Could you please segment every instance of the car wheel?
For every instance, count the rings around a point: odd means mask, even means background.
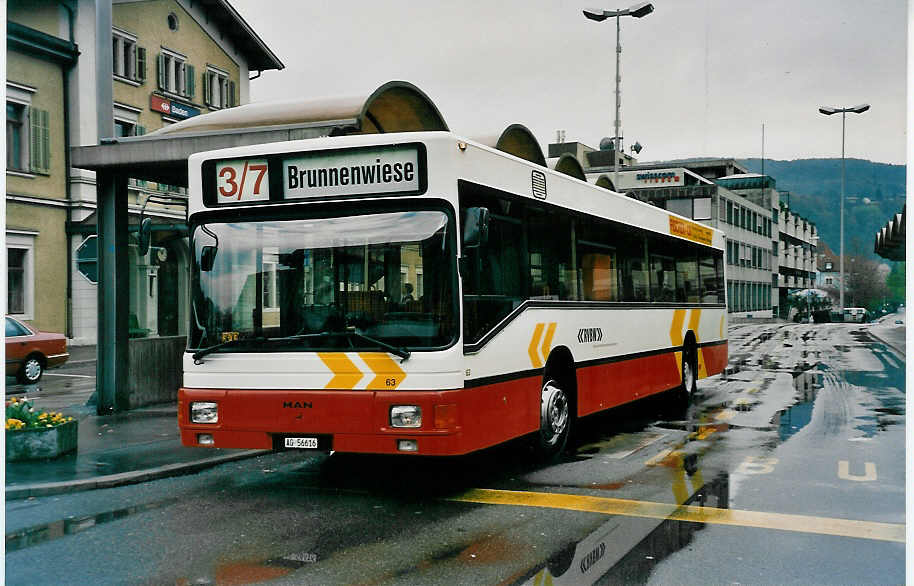
[[[561,453],[564,449],[568,439],[571,425],[571,415],[569,398],[560,384],[554,380],[549,380],[543,386],[541,396],[541,425],[537,440],[537,452],[544,459],[550,459]]]
[[[31,355],[26,358],[19,371],[18,376],[21,383],[26,384],[32,384],[36,383],[41,379],[43,372],[43,363],[40,357],[36,355]]]

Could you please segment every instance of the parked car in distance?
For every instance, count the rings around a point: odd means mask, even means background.
[[[45,332],[41,332],[9,316],[6,316],[5,331],[6,365],[6,376],[16,376],[22,384],[31,384],[39,381],[45,369],[62,364],[69,358],[66,337],[62,334]]]

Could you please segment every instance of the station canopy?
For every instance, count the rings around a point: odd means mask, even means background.
[[[330,136],[418,131],[445,131],[449,130],[438,109],[428,96],[417,87],[405,81],[392,81],[382,85],[368,96],[339,98],[287,100],[278,102],[252,103],[191,118],[143,136],[103,139],[100,145],[73,147],[71,151],[72,165],[78,168],[124,174],[130,177],[176,185],[187,186],[187,158],[194,153],[230,147]]]

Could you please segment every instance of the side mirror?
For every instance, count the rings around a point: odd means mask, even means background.
[[[151,218],[144,218],[139,227],[137,236],[138,244],[138,251],[140,256],[144,256],[148,253],[151,241],[151,234],[152,222]]]
[[[482,207],[467,208],[464,222],[463,239],[463,247],[478,247],[486,244],[488,240],[488,235],[490,214],[488,208]]]
[[[200,262],[200,268],[202,272],[208,272],[213,269],[215,257],[217,252],[217,246],[206,245],[202,247]]]

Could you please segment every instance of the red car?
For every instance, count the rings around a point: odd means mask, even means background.
[[[15,375],[21,383],[26,384],[36,383],[41,377],[46,368],[63,364],[69,357],[66,338],[63,334],[40,332],[12,317],[6,316],[5,332],[6,354],[6,376]]]

